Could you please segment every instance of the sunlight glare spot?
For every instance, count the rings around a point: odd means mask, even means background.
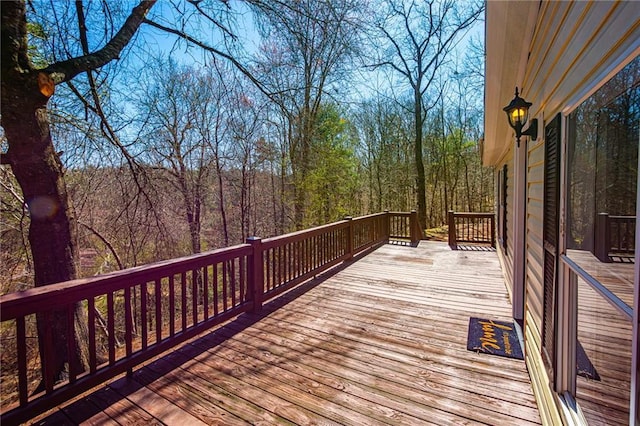
[[[49,196],[35,196],[29,203],[29,210],[33,219],[44,219],[51,218],[57,213],[58,209],[58,204],[55,199]]]

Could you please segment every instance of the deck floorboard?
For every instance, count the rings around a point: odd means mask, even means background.
[[[60,407],[36,419],[38,424],[53,424],[65,419],[71,424],[270,424],[417,425],[506,424],[537,425],[541,422],[524,361],[473,353],[465,349],[469,316],[509,321],[511,308],[495,251],[451,251],[445,243],[423,242],[417,247],[386,245],[360,259],[306,283],[266,305],[260,313],[242,315],[135,371],[132,377],[118,379],[94,393]]]

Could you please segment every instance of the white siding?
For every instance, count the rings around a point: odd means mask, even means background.
[[[526,307],[530,312],[538,331],[542,329],[543,283],[543,237],[542,233],[543,225],[543,204],[544,198],[543,194],[544,184],[543,177],[544,155],[544,147],[543,138],[539,137],[536,142],[532,142],[528,148],[527,175],[527,224],[526,241],[527,247],[526,254],[526,283],[527,293],[525,301]]]
[[[545,118],[552,118],[556,113],[576,106],[578,102],[602,83],[605,76],[611,74],[631,59],[633,54],[640,46],[640,8],[636,2],[599,2],[546,2],[542,4],[537,26],[530,49],[530,55],[522,84],[524,97],[532,103],[535,114],[543,113]]]

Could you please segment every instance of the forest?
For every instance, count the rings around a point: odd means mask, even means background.
[[[90,0],[69,1],[2,1],[0,168],[2,295],[238,244],[253,236],[265,238],[369,213],[416,210],[421,230],[444,226],[448,211],[493,212],[493,171],[481,166],[484,62],[482,1],[429,0],[366,0],[128,1]],[[30,318],[26,325],[30,375],[39,369],[43,335],[55,336],[52,379],[63,380],[73,355],[87,341],[78,327],[73,340],[67,340],[69,318],[101,318],[111,309],[101,296],[89,310],[82,302],[51,313],[52,318]],[[17,367],[14,349],[2,352],[3,377]],[[7,321],[1,330],[3,345],[16,339]],[[120,307],[128,298],[111,293]],[[110,314],[110,326],[120,330],[119,322]],[[145,310],[145,284],[138,295]],[[103,338],[114,338],[105,327]]]
[[[478,143],[482,136],[483,50],[481,33],[483,2],[430,1],[309,1],[185,2],[33,2],[2,5],[3,30],[1,168],[3,294],[46,283],[107,272],[242,242],[250,235],[267,237],[362,214],[389,210],[408,211],[417,208],[422,229],[444,225],[447,210],[492,211],[492,172],[481,167]],[[71,263],[66,273],[38,273],[38,263],[46,265]],[[39,92],[28,96],[32,84],[15,76],[37,75]],[[24,137],[28,128],[41,130],[33,138],[49,140],[47,146]],[[38,104],[37,120],[17,114],[33,108],[28,102]],[[36,226],[35,221],[49,222],[55,215],[63,226]],[[12,37],[23,38],[20,51],[7,46]],[[71,252],[56,260],[49,252]],[[128,27],[128,40],[118,39]],[[11,35],[7,29],[24,26]],[[18,59],[8,58],[11,49]]]

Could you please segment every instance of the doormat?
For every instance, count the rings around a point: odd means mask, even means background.
[[[467,350],[476,352],[489,354],[518,359],[524,359],[523,354],[513,322],[505,322],[471,317],[469,323],[467,346]]]

